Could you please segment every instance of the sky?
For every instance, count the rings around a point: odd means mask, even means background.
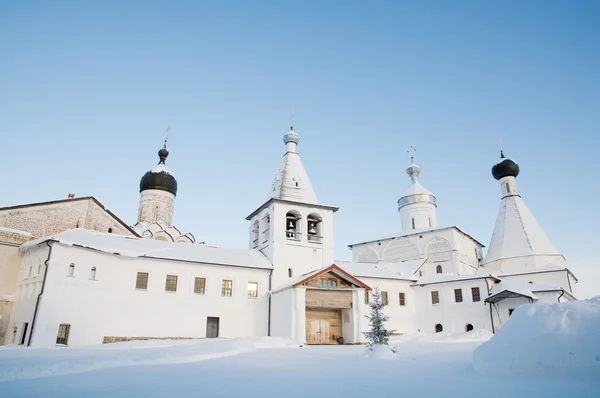
[[[136,223],[140,177],[157,163],[166,128],[170,126],[168,166],[179,182],[174,221],[179,230],[192,232],[199,241],[222,246],[247,247],[249,227],[245,217],[265,202],[285,148],[282,139],[292,122],[301,139],[298,149],[320,202],[341,207],[335,216],[335,255],[340,261],[352,258],[347,245],[402,231],[396,201],[411,182],[405,172],[410,160],[407,149],[415,146],[415,160],[422,169],[420,182],[437,196],[439,226],[458,226],[484,244],[489,244],[500,200],[500,189],[490,171],[501,149],[522,167],[517,182],[522,198],[581,280],[600,276],[598,196],[600,185],[595,168],[599,151],[600,79],[600,3],[593,1],[314,1],[26,1],[0,1],[0,132],[2,155],[0,206],[4,206],[92,195],[130,224]]]

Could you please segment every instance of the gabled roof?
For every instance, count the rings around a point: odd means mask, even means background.
[[[419,277],[413,285],[414,286],[422,286],[432,284],[436,284],[458,282],[470,280],[483,279],[489,278],[495,281],[499,282],[501,279],[491,274],[485,275],[481,274],[459,275],[443,274],[434,275]]]
[[[321,275],[331,272],[337,276],[356,286],[370,290],[372,289],[367,285],[352,275],[347,272],[336,264],[331,264],[331,265],[323,267],[302,275],[294,279],[288,284],[271,292],[272,293],[277,293],[286,290],[290,288],[296,288]]]
[[[378,242],[391,239],[403,238],[405,237],[417,235],[425,233],[432,232],[440,231],[450,229],[454,229],[471,239],[482,247],[486,247],[482,243],[478,241],[470,235],[465,232],[457,226],[449,226],[451,227],[428,228],[420,229],[412,231],[409,233],[400,233],[389,235],[373,240],[372,240],[351,244],[347,247],[351,248],[354,246],[374,242]]]
[[[504,197],[501,201],[500,206],[495,226],[489,248],[481,265],[486,265],[490,263],[504,259],[543,255],[553,255],[562,257],[562,255],[550,241],[543,230],[525,204],[521,197],[517,195]]]
[[[91,249],[113,255],[187,262],[271,270],[273,266],[266,256],[257,250],[218,247],[192,243],[181,243],[131,237],[82,229],[74,229],[52,236],[41,238],[28,242],[21,246],[23,251],[48,241],[53,241],[65,245]]]
[[[565,292],[563,288],[555,286],[516,282],[512,281],[502,280],[499,283],[492,287],[490,296],[483,301],[488,302],[495,303],[508,298],[521,297],[526,297],[536,302],[539,298],[535,293],[544,292],[555,292],[562,291],[572,297],[571,293]]]
[[[95,197],[91,196],[83,196],[85,197],[71,198],[65,199],[52,201],[32,203],[13,206],[4,207],[0,207],[0,211],[4,211],[20,209],[29,207],[42,206],[65,203],[69,202],[80,201],[92,200],[96,204],[109,215],[130,232],[131,232],[133,236],[139,237],[140,235],[132,228],[122,220],[116,215],[109,210],[99,201]]]

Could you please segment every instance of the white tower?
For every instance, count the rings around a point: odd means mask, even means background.
[[[501,150],[501,158],[492,168],[492,176],[499,181],[501,189],[501,202],[494,230],[489,248],[481,266],[493,268],[505,273],[512,273],[530,271],[550,265],[563,266],[565,261],[561,253],[556,249],[525,204],[517,190],[516,179],[520,171],[518,164],[512,160],[505,157]]]
[[[297,151],[299,137],[292,127],[283,140],[286,146],[286,151],[282,160],[282,166],[278,172],[270,191],[268,200],[247,218],[250,222],[250,233],[249,240],[250,248],[258,249],[266,255],[273,264],[272,290],[285,285],[298,277],[311,271],[333,263],[334,246],[333,237],[333,213],[339,208],[320,204]]]
[[[401,216],[402,222],[402,232],[409,233],[413,230],[435,228],[437,224],[436,217],[436,200],[435,196],[418,182],[418,178],[421,171],[421,168],[415,164],[413,156],[411,159],[411,165],[405,170],[412,182],[411,186],[406,190],[398,201],[398,210]]]

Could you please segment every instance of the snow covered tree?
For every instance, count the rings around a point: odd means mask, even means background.
[[[364,333],[365,337],[370,341],[368,346],[371,350],[376,345],[383,346],[387,346],[390,334],[394,331],[388,331],[383,324],[390,318],[382,312],[384,305],[381,299],[381,294],[377,286],[373,288],[372,299],[370,303],[370,314],[365,316],[369,321],[370,330]]]

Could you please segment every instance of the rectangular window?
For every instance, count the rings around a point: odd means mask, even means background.
[[[206,278],[197,277],[195,279],[194,289],[194,293],[196,294],[200,294],[204,295],[205,293]]]
[[[369,302],[369,291],[365,291],[365,293],[364,300],[365,304],[369,304],[370,300]]]
[[[431,294],[432,304],[439,304],[440,300],[439,299],[439,292],[437,291],[432,291]]]
[[[334,279],[320,279],[320,287],[330,288],[334,288],[337,287],[337,281]]]
[[[177,288],[178,276],[174,275],[166,275],[165,291],[170,292],[176,292]]]
[[[222,296],[227,297],[231,297],[232,295],[232,280],[223,280],[222,283]]]
[[[462,289],[456,289],[454,290],[455,298],[455,302],[459,303],[463,301],[462,293]]]
[[[257,298],[258,296],[258,283],[256,282],[248,282],[248,297],[251,298]]]
[[[481,300],[480,296],[480,292],[479,287],[474,287],[470,290],[472,290],[472,296],[473,302],[478,302]]]
[[[399,292],[399,305],[401,306],[405,306],[405,293],[401,292],[400,294]]]
[[[388,293],[384,291],[382,291],[381,294],[381,301],[384,306],[387,306],[389,304],[388,299]]]
[[[412,218],[412,228],[414,231],[415,227],[415,220],[416,219]]]
[[[144,272],[138,272],[137,274],[136,285],[136,289],[143,290],[147,290],[148,280],[148,278],[149,274]]]
[[[57,345],[68,345],[68,340],[70,328],[70,324],[60,324],[59,327],[56,342]]]

